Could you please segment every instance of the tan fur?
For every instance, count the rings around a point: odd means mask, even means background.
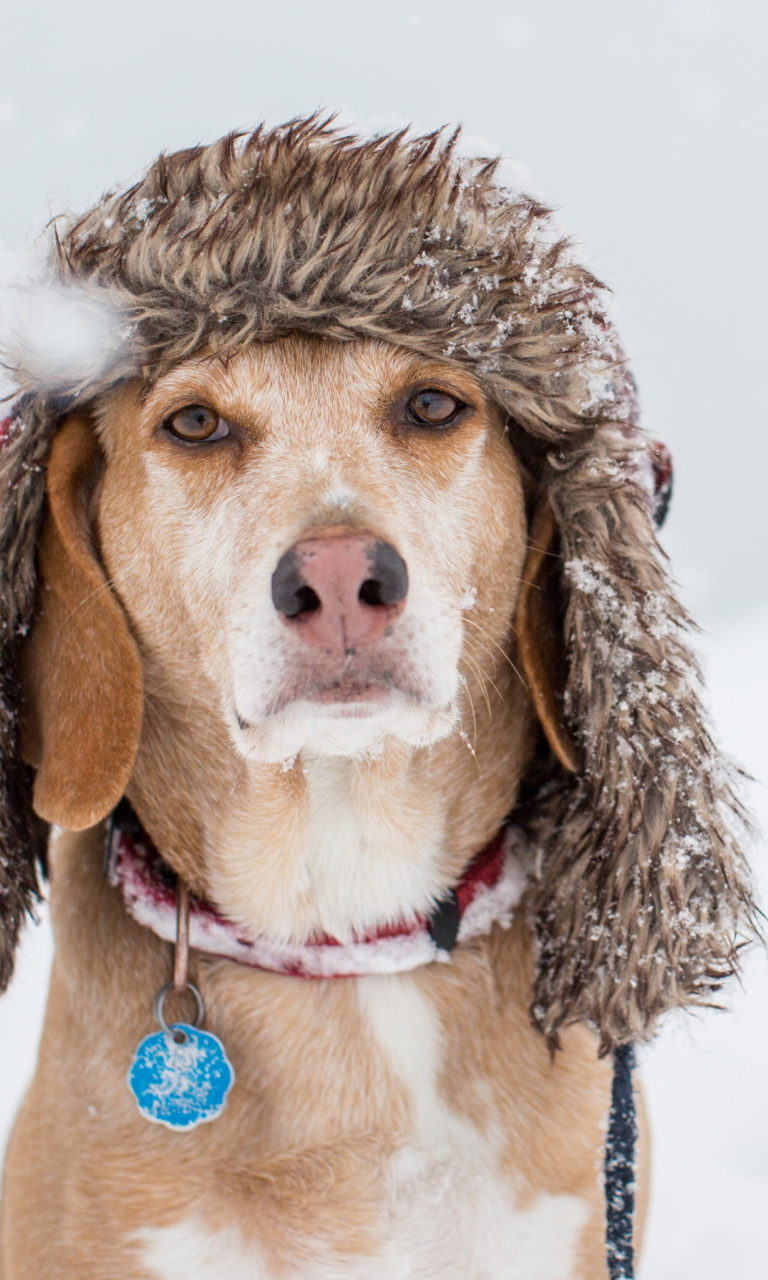
[[[89,742],[101,743],[110,724],[130,741],[137,656],[144,686],[143,720],[127,794],[163,855],[187,882],[246,928],[303,938],[328,924],[331,907],[312,876],[317,810],[325,787],[338,788],[370,842],[364,856],[409,870],[423,862],[425,891],[438,898],[498,828],[512,805],[537,735],[510,628],[528,545],[523,479],[498,411],[469,373],[378,342],[333,343],[291,337],[245,350],[226,363],[201,357],[172,369],[146,394],[130,383],[99,402],[90,432],[103,453],[89,496],[74,485],[87,431],[80,419],[63,428],[52,459],[44,593],[30,680],[42,734],[46,814],[63,814],[92,764]],[[199,955],[193,959],[211,1030],[222,1036],[238,1079],[223,1116],[188,1135],[170,1134],[140,1118],[124,1081],[133,1050],[152,1027],[151,1000],[169,972],[169,948],[132,921],[102,874],[103,827],[55,837],[52,854],[52,907],[57,952],[38,1071],[12,1139],[6,1172],[2,1243],[3,1278],[145,1279],[135,1232],[174,1225],[193,1211],[211,1232],[236,1224],[276,1277],[310,1264],[319,1249],[342,1259],[374,1255],[380,1247],[386,1188],[395,1153],[415,1140],[414,1106],[363,1022],[355,981],[314,982],[275,976]],[[382,748],[351,759],[306,755],[272,761],[261,737],[239,740],[228,705],[234,678],[226,646],[248,583],[259,580],[262,598],[277,557],[301,535],[338,523],[373,530],[407,552],[416,613],[407,653],[391,643],[396,677],[422,698],[426,746],[387,736]],[[529,1019],[535,951],[523,908],[511,929],[458,949],[450,963],[399,978],[433,1009],[444,1040],[439,1092],[448,1111],[482,1134],[497,1133],[498,1176],[522,1210],[544,1195],[578,1196],[586,1214],[569,1280],[596,1280],[605,1273],[600,1167],[610,1070],[584,1027],[567,1029],[555,1057]],[[431,652],[420,649],[419,574],[460,638],[457,720],[428,700]],[[411,386],[450,386],[476,410],[455,433],[399,432],[392,408]],[[159,426],[178,406],[203,401],[238,426],[237,443],[206,452],[171,443]],[[105,753],[91,820],[105,816],[122,784],[125,752]],[[101,561],[109,586],[100,597],[111,627],[72,622]],[[386,917],[373,894],[346,927],[381,924]],[[89,680],[103,652],[107,696],[94,699]],[[299,681],[301,660],[288,648],[280,679]],[[86,564],[81,523],[92,512],[94,541]],[[267,661],[258,629],[248,639],[255,663]],[[82,573],[79,582],[61,561],[61,547]],[[64,677],[70,701],[63,708],[54,685]],[[72,637],[61,665],[57,657],[65,633]],[[128,670],[127,701],[115,677]]]
[[[532,700],[548,742],[557,760],[572,774],[578,771],[578,753],[565,728],[563,709],[565,678],[562,638],[562,619],[550,616],[554,612],[551,589],[552,566],[556,561],[556,523],[548,500],[539,503],[531,525],[529,554],[523,571],[516,613],[517,648]]]

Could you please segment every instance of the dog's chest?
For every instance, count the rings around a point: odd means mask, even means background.
[[[411,1109],[410,1139],[394,1156],[384,1174],[379,1220],[375,1227],[379,1247],[364,1256],[329,1250],[312,1238],[311,1223],[302,1239],[296,1241],[296,1264],[279,1270],[283,1280],[571,1280],[579,1237],[588,1213],[586,1203],[572,1195],[540,1195],[524,1209],[517,1206],[513,1184],[499,1173],[495,1140],[446,1107],[437,1086],[442,1064],[440,1032],[435,1012],[410,977],[383,977],[358,980],[358,998],[365,1023],[396,1078],[407,1087]],[[173,1226],[142,1232],[143,1264],[159,1280],[270,1280],[279,1280],[257,1243],[247,1243],[237,1224],[222,1231],[208,1231],[200,1219],[189,1218]]]

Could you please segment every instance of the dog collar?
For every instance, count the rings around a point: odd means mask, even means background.
[[[436,961],[448,961],[450,951],[457,945],[487,933],[494,923],[506,928],[527,881],[522,864],[512,851],[512,828],[505,826],[469,865],[452,891],[429,914],[378,928],[346,944],[324,934],[302,944],[278,942],[263,935],[249,936],[208,902],[189,895],[189,945],[196,951],[275,973],[308,978],[334,978],[405,972]],[[121,892],[126,909],[133,919],[169,943],[176,940],[178,878],[148,837],[127,801],[122,801],[112,815],[107,840],[107,877],[110,884]]]

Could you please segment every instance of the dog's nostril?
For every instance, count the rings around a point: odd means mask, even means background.
[[[276,609],[286,617],[292,619],[303,613],[311,613],[321,608],[320,598],[311,586],[307,584],[302,575],[299,560],[295,552],[291,551],[282,557],[272,577],[272,598]]]
[[[382,585],[377,579],[367,579],[361,586],[358,593],[358,599],[363,603],[370,606],[379,606],[387,603],[383,598]]]
[[[372,576],[364,581],[359,591],[359,599],[364,603],[371,605],[394,605],[405,599],[408,591],[408,575],[406,563],[392,545],[382,540],[376,540],[370,554]]]
[[[320,598],[310,586],[306,585],[300,587],[295,594],[295,598],[296,606],[293,612],[286,616],[296,616],[300,613],[310,613],[318,610],[321,606]]]

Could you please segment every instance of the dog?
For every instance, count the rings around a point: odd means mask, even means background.
[[[611,1090],[610,1049],[648,1037],[665,1008],[705,998],[735,965],[734,938],[749,912],[748,881],[723,810],[736,811],[726,774],[716,774],[674,600],[652,532],[646,453],[633,424],[631,385],[591,278],[543,227],[547,211],[498,187],[491,163],[462,161],[442,136],[358,141],[313,120],[161,159],[132,191],[112,196],[58,238],[60,279],[120,308],[126,331],[107,364],[49,386],[28,376],[4,454],[17,575],[3,593],[29,630],[5,655],[22,688],[13,793],[53,828],[47,860],[56,954],[38,1068],[10,1141],[4,1184],[1,1261],[4,1277],[371,1280],[396,1278],[582,1280],[621,1273],[606,1255],[602,1166]],[[216,1108],[178,1123],[141,1098],[136,1079],[157,993],[158,1041],[213,1052],[226,1084]],[[638,1243],[648,1188],[648,1129],[640,1128]],[[31,856],[15,852],[20,899],[30,895]]]

